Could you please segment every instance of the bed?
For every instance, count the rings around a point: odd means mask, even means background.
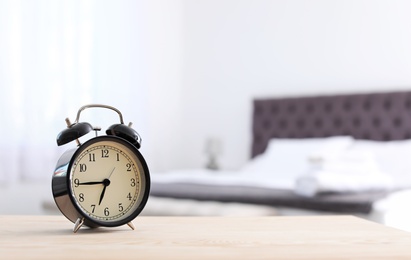
[[[386,222],[387,202],[393,200],[393,194],[398,197],[399,192],[405,194],[411,185],[411,165],[406,158],[411,152],[411,91],[406,91],[336,95],[302,97],[257,99],[253,100],[252,139],[250,162],[245,168],[253,168],[255,179],[242,168],[239,175],[235,173],[208,174],[205,170],[181,173],[172,173],[154,176],[151,193],[152,199],[165,198],[175,201],[198,201],[223,203],[221,207],[224,208],[225,203],[236,203],[249,206],[262,206],[264,214],[287,214],[285,208],[295,213],[302,212],[352,214],[368,217],[379,222]],[[301,173],[301,169],[292,173],[288,169],[297,165],[307,167],[298,162],[306,159],[309,147],[312,154],[314,145],[318,148],[326,142],[334,147],[355,147],[357,154],[364,154],[364,150],[371,151],[378,165],[393,180],[388,184],[376,183],[374,188],[353,191],[339,192],[327,191],[315,193],[310,196],[303,196],[290,186],[289,182],[295,180],[296,176]],[[291,153],[289,162],[284,162],[287,158],[274,161],[288,153],[278,149],[280,143]],[[261,168],[262,163],[267,165],[267,153],[271,153],[271,164],[266,168]],[[370,175],[363,178],[369,180],[378,179],[380,175]],[[323,159],[331,153],[326,150],[323,154]],[[284,169],[284,173],[279,174],[282,163]],[[348,171],[346,176],[357,177]],[[283,178],[289,185],[282,185]],[[351,149],[348,157],[355,153]],[[289,175],[297,175],[290,179]],[[265,210],[271,207],[273,211]],[[405,200],[403,194],[401,201]],[[333,143],[329,141],[334,138]]]

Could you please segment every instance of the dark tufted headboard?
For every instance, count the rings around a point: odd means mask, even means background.
[[[271,138],[303,138],[324,137],[342,135],[350,135],[357,139],[382,140],[399,140],[411,138],[411,91],[399,92],[341,95],[274,99],[260,99],[254,100],[252,153],[252,157],[264,152]]]

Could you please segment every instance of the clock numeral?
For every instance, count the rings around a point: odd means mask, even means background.
[[[74,182],[74,187],[78,187],[80,182],[79,183],[79,179],[75,178],[77,179],[74,179],[73,184]]]
[[[110,212],[109,214],[109,209],[107,206],[104,210],[104,214],[105,216],[109,216]]]
[[[129,163],[126,164],[127,170],[129,173],[131,170],[132,165]]]
[[[87,169],[87,165],[85,164],[81,164],[79,165],[80,169],[80,172],[85,172]]]
[[[81,193],[79,195],[79,200],[80,202],[84,202],[85,198],[84,200],[84,195],[85,194]]]
[[[92,153],[90,154],[89,155],[89,161],[91,162],[95,162],[95,155],[96,154]]]
[[[94,204],[91,205],[92,211],[92,213],[94,213],[96,205]]]
[[[135,187],[136,185],[136,181],[133,177],[131,180],[131,185],[130,183],[131,187]]]
[[[124,209],[122,205],[122,203],[119,203],[118,207],[119,205],[119,212],[122,212]]]
[[[130,192],[127,196],[128,199],[131,200],[132,200],[132,197]]]
[[[102,155],[101,157],[104,158],[108,158],[109,156],[109,150],[107,149],[103,149],[102,151],[101,149]]]
[[[117,153],[117,161],[120,161],[119,153]]]

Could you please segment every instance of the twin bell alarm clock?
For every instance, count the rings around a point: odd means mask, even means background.
[[[67,117],[66,122],[68,127],[58,134],[57,139],[58,147],[74,141],[77,146],[64,152],[58,161],[52,179],[52,192],[56,205],[64,216],[74,223],[74,232],[78,231],[83,224],[91,228],[100,227],[114,227],[126,224],[135,229],[131,221],[141,213],[148,199],[150,188],[150,177],[148,167],[143,157],[139,151],[141,144],[141,138],[137,132],[131,128],[131,124],[125,125],[120,111],[113,107],[99,104],[93,104],[80,107],[75,122],[71,123]],[[94,127],[89,123],[79,121],[81,112],[88,108],[103,108],[115,111],[119,115],[120,123],[111,125],[106,131],[106,135],[98,135],[99,127]],[[79,138],[93,131],[97,132],[95,136],[80,144]]]

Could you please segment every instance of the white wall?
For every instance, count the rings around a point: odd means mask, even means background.
[[[140,67],[137,73],[141,75],[140,83],[144,88],[145,93],[140,93],[146,97],[145,103],[146,111],[138,111],[143,121],[138,130],[143,140],[141,149],[152,172],[181,167],[175,161],[179,153],[181,113],[183,86],[182,82],[183,54],[183,13],[182,1],[155,0],[157,1],[139,1],[134,11],[138,27],[139,43],[136,51],[140,54],[141,60],[136,61]]]
[[[215,136],[223,140],[223,152],[220,161],[223,168],[234,169],[240,167],[249,158],[251,137],[251,102],[254,97],[270,96],[274,97],[287,96],[411,89],[411,17],[408,12],[411,8],[411,1],[366,1],[362,0],[350,1],[306,1],[302,0],[276,1],[216,0],[190,1],[185,0],[183,4],[183,59],[182,75],[183,85],[181,101],[182,107],[182,115],[179,135],[181,142],[176,153],[172,154],[174,163],[171,168],[180,168],[200,167],[205,164],[205,156],[203,152],[205,139],[210,136]]]

